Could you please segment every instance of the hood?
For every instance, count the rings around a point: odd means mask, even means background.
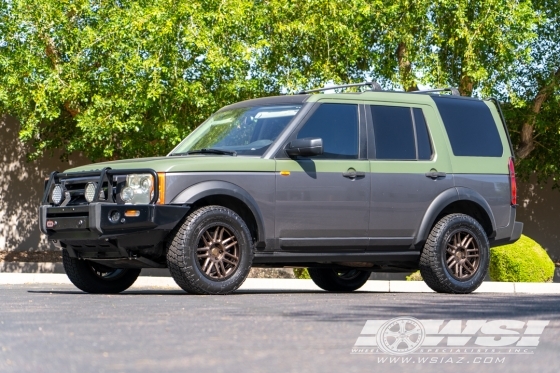
[[[270,159],[265,159],[258,157],[251,157],[220,155],[189,155],[187,156],[170,156],[132,159],[103,162],[72,168],[64,172],[72,172],[99,171],[107,166],[113,169],[136,169],[147,168],[155,170],[157,172],[209,172],[246,171],[261,172],[266,171],[275,172],[275,161]]]

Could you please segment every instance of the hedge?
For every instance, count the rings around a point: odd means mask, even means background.
[[[523,234],[518,241],[512,244],[491,248],[490,255],[490,264],[489,273],[492,281],[511,282],[551,282],[554,276],[555,266],[545,250],[536,242]]]

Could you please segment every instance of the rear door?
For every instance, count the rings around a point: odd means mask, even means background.
[[[320,156],[289,158],[282,151],[276,159],[276,236],[279,240],[280,249],[288,251],[365,251],[368,243],[370,183],[371,178],[366,149],[366,132],[363,108],[356,104],[332,103],[319,103],[296,130],[289,141],[298,138],[323,138],[324,154]]]
[[[444,134],[434,109],[426,105],[380,103],[366,106],[370,146],[369,156],[372,181],[371,193],[370,228],[371,241],[370,250],[380,250],[409,248],[413,241],[425,212],[436,196],[445,190],[453,187],[453,176]]]

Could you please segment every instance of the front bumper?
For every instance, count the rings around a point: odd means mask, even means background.
[[[40,205],[40,230],[52,240],[95,240],[107,238],[117,238],[121,236],[154,230],[170,231],[184,218],[189,210],[189,206],[173,205],[128,205],[100,202],[95,202],[88,205],[78,206],[55,207],[48,205]],[[126,217],[125,212],[130,210],[139,211],[139,215],[135,217]],[[114,217],[116,212],[121,216],[118,220],[111,220],[110,215]]]

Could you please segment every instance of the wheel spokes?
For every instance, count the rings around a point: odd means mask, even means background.
[[[450,273],[454,277],[461,280],[467,280],[475,274],[478,268],[480,255],[478,246],[474,236],[469,231],[459,231],[449,238],[446,244],[445,257],[445,262]]]
[[[233,273],[239,264],[240,254],[238,241],[234,234],[225,226],[218,225],[207,229],[201,234],[197,249],[196,248],[198,263],[202,271],[207,276],[214,279],[222,279],[227,277]]]

